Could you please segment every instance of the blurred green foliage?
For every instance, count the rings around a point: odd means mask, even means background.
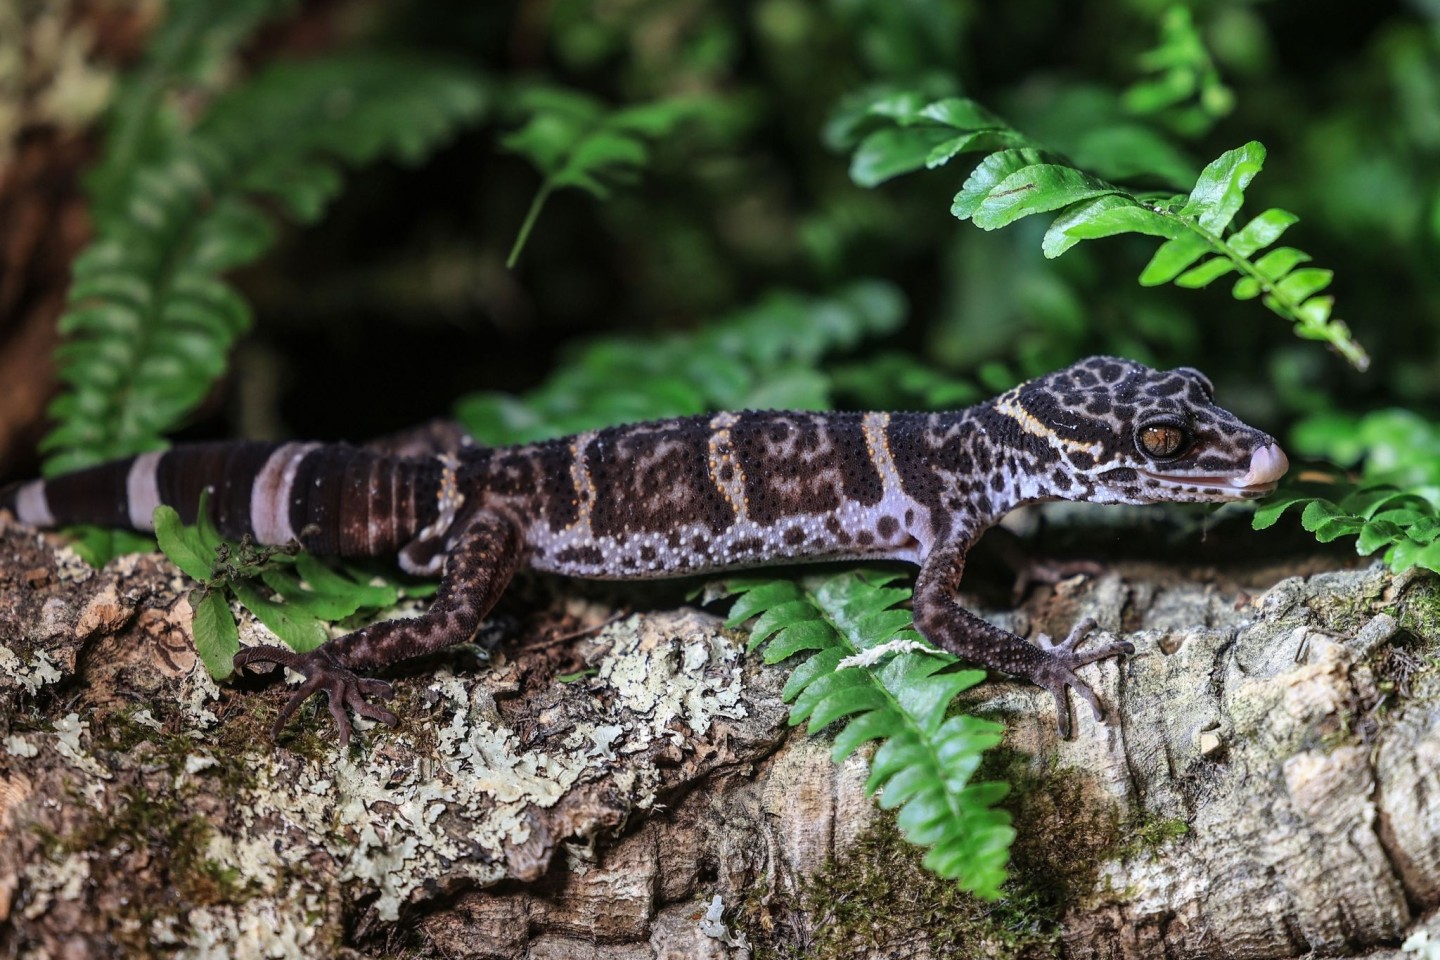
[[[541,387],[521,397],[495,392],[473,394],[457,403],[456,414],[474,436],[489,444],[524,443],[630,421],[694,414],[719,409],[830,409],[836,384],[819,365],[823,356],[839,349],[853,348],[867,337],[895,331],[904,320],[905,306],[894,286],[878,281],[862,281],[837,290],[828,298],[811,298],[776,292],[751,307],[694,333],[644,339],[608,338],[573,352]],[[845,381],[852,393],[863,393],[873,382],[854,372]],[[930,384],[915,384],[922,391]]]

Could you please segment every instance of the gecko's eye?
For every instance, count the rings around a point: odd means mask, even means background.
[[[1184,426],[1173,421],[1151,421],[1138,429],[1136,435],[1137,443],[1142,452],[1155,460],[1172,460],[1183,454],[1190,445],[1190,438]]]

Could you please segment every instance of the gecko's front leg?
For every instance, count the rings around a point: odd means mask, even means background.
[[[1078,648],[1096,624],[1090,617],[1077,623],[1065,640],[1053,646],[1043,634],[1044,649],[987,622],[959,605],[955,596],[964,568],[965,555],[969,539],[940,546],[926,557],[914,591],[915,624],[921,633],[939,647],[985,667],[1022,677],[1050,691],[1056,697],[1059,727],[1062,737],[1070,737],[1071,725],[1066,687],[1072,688],[1093,707],[1097,721],[1105,716],[1100,701],[1088,684],[1075,673],[1079,667],[1106,658],[1134,652],[1133,644],[1121,641],[1081,652]]]
[[[351,728],[346,709],[393,726],[397,721],[393,714],[371,703],[369,697],[390,698],[390,684],[360,674],[470,640],[522,561],[520,525],[506,516],[483,512],[456,524],[459,530],[446,539],[444,574],[434,601],[424,615],[418,618],[384,621],[331,640],[304,655],[279,646],[253,646],[242,649],[233,660],[237,669],[253,664],[273,663],[300,672],[305,678],[280,713],[273,728],[276,735],[299,706],[314,693],[325,691],[342,746],[348,744]]]

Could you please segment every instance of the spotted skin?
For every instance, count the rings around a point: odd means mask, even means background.
[[[280,543],[296,539],[315,552],[348,555],[398,554],[400,566],[411,572],[444,574],[436,600],[420,618],[374,624],[302,655],[270,646],[247,647],[236,665],[283,663],[306,676],[276,728],[312,693],[325,690],[343,743],[351,734],[346,709],[392,724],[396,717],[368,701],[388,694],[389,686],[361,675],[471,638],[516,571],[522,567],[587,578],[636,579],[703,573],[784,561],[895,558],[920,565],[914,596],[915,625],[930,641],[959,656],[1046,687],[1058,698],[1061,729],[1069,734],[1068,687],[1101,712],[1099,700],[1075,671],[1085,664],[1131,651],[1128,643],[1079,650],[1092,624],[1082,623],[1061,643],[1036,646],[967,612],[955,599],[967,553],[981,533],[1018,505],[1058,499],[1111,503],[1244,500],[1269,493],[1287,465],[1275,441],[1214,404],[1210,381],[1191,368],[1160,371],[1112,357],[1092,357],[965,410],[935,413],[728,412],[607,428],[531,445],[489,449],[465,441],[451,425],[435,424],[372,448],[302,444],[206,444],[132,458],[57,479],[23,485],[0,502],[36,526],[81,522],[145,527],[155,504],[164,501],[191,518],[206,487],[222,533]]]

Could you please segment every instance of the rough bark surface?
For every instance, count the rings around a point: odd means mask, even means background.
[[[278,685],[216,686],[197,662],[188,634],[190,585],[161,557],[137,555],[90,572],[58,541],[0,521],[0,951],[30,957],[355,955],[534,958],[1009,956],[1290,958],[1310,955],[1424,957],[1420,919],[1440,905],[1440,592],[1429,576],[1393,577],[1379,568],[1323,571],[1296,564],[1229,573],[1137,564],[1040,590],[1019,611],[984,611],[1022,633],[1063,634],[1082,615],[1135,642],[1137,657],[1084,669],[1113,711],[1106,725],[1079,710],[1075,740],[1058,742],[1049,697],[1017,683],[983,684],[966,706],[1005,719],[1010,730],[993,772],[1016,783],[1015,895],[998,906],[976,904],[917,871],[917,858],[863,793],[864,759],[833,767],[825,739],[786,731],[782,671],[741,656],[744,638],[692,609],[621,618],[594,604],[556,602],[553,623],[598,629],[568,643],[515,643],[488,665],[464,654],[438,659],[397,679],[399,730],[372,729],[345,755],[333,745],[325,710],[311,710],[274,746],[265,730],[286,694]]]

